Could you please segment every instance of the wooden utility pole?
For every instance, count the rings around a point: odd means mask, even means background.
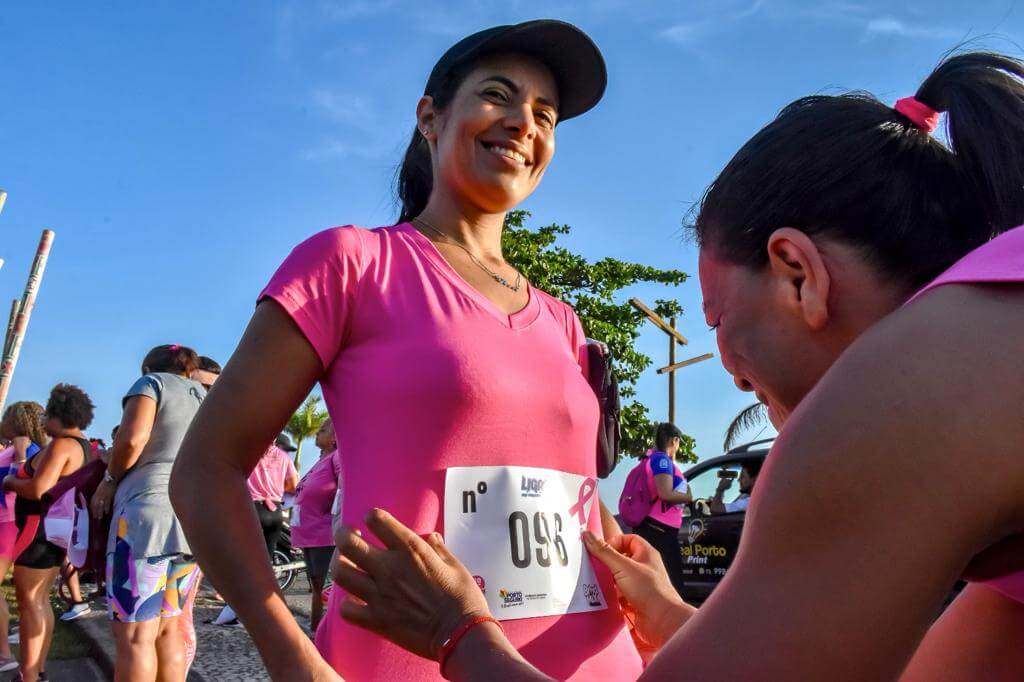
[[[1,214],[6,200],[7,194],[4,190],[0,189],[0,212]],[[0,259],[0,268],[2,268],[4,263],[4,259]]]
[[[676,419],[675,380],[675,371],[684,367],[712,358],[713,354],[709,353],[676,363],[676,344],[688,345],[688,341],[678,330],[676,326],[676,317],[671,317],[668,323],[636,297],[628,301],[632,306],[641,312],[657,327],[667,334],[669,343],[669,364],[657,370],[658,374],[668,374],[668,421],[674,424]]]
[[[668,422],[675,424],[675,371],[669,373],[668,380]],[[672,335],[668,335],[669,351],[669,365],[675,364],[676,360],[676,338]],[[670,327],[676,330],[676,316],[670,317]]]
[[[4,345],[4,352],[0,368],[0,413],[2,413],[27,327],[45,269],[55,234],[52,230],[44,230],[42,234],[22,298],[13,325],[9,326],[8,337]]]

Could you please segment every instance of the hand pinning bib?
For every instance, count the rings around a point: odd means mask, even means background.
[[[552,616],[605,609],[606,603],[580,536],[590,514],[595,509],[598,496],[596,481],[591,478],[538,467],[495,466],[491,467],[452,467],[447,470],[444,503],[444,535],[447,546],[467,567],[483,590],[492,614],[499,620]]]

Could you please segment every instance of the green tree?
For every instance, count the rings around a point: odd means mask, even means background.
[[[509,212],[506,218],[503,245],[505,257],[534,285],[573,306],[579,316],[588,337],[604,341],[612,351],[622,398],[622,453],[634,457],[642,455],[653,440],[653,424],[646,406],[637,400],[635,384],[642,372],[652,364],[652,359],[635,349],[635,344],[647,319],[629,304],[624,296],[617,296],[623,289],[641,283],[656,283],[675,287],[687,279],[686,273],[676,270],[665,270],[606,257],[593,263],[557,244],[558,236],[570,233],[570,226],[553,224],[533,230],[524,226],[529,212],[518,210]],[[663,317],[680,316],[683,310],[675,300],[657,300],[652,308]],[[694,438],[686,436],[677,456],[683,462],[696,461]]]
[[[294,458],[294,464],[297,470],[301,470],[301,452],[303,441],[315,435],[328,417],[328,411],[318,409],[321,397],[310,395],[295,414],[290,417],[284,431],[295,440],[297,449]]]

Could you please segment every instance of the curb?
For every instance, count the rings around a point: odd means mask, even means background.
[[[104,610],[101,615],[84,616],[67,623],[89,646],[91,659],[95,662],[105,676],[112,681],[114,677],[114,667],[115,645],[112,632]],[[189,671],[187,678],[188,682],[207,682],[203,676],[193,669]]]
[[[89,644],[90,656],[108,679],[113,679],[114,673],[114,660],[113,656],[114,648],[113,636],[105,616],[83,616],[66,624],[75,631]]]

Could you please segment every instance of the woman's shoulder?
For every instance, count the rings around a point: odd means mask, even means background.
[[[1018,492],[1024,484],[1024,422],[1020,418],[1020,406],[1024,401],[1024,375],[1020,339],[1024,337],[1024,286],[981,286],[949,284],[890,314],[863,334],[843,354],[790,416],[776,445],[775,466],[809,467],[835,480],[817,484],[830,490],[856,492],[855,481],[885,472],[871,488],[885,500],[880,487],[894,481],[921,481],[924,469],[936,500],[947,494],[961,498],[960,490],[979,491],[959,501],[966,507],[979,501],[990,510],[1016,504],[1024,520]],[[795,460],[786,446],[792,442],[803,446]]]
[[[536,287],[531,287],[531,293],[536,296],[541,307],[547,311],[559,324],[563,326],[567,334],[571,337],[575,334],[576,329],[579,325],[579,319],[573,307],[564,301]]]
[[[399,224],[376,227],[366,227],[353,224],[347,224],[323,229],[304,239],[296,248],[312,247],[322,254],[334,254],[362,258],[371,257],[379,253],[381,244],[399,237],[406,232],[406,224]]]
[[[405,225],[397,225],[369,228],[350,224],[323,229],[305,238],[294,247],[275,274],[275,279],[291,279],[306,280],[326,277],[330,281],[343,281],[351,284],[361,279],[363,274],[372,270],[382,254],[392,250],[394,243],[404,239]]]

